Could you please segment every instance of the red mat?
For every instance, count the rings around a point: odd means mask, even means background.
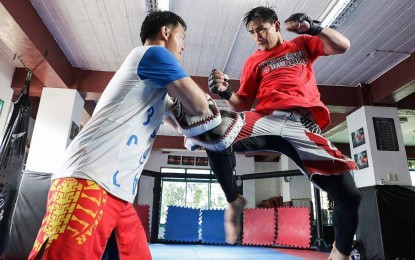
[[[309,208],[277,208],[277,235],[276,244],[304,248],[309,248],[311,244],[311,236],[310,213]]]
[[[249,245],[273,245],[275,238],[275,232],[276,228],[275,223],[275,209],[266,209],[257,208],[253,209],[244,209],[243,231],[243,235],[242,244]]]
[[[145,231],[146,237],[148,242],[150,242],[150,234],[149,230],[150,226],[149,218],[150,206],[148,205],[134,204],[133,206],[135,209],[139,217],[143,227]]]

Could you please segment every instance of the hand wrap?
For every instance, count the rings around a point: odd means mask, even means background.
[[[295,13],[285,20],[285,22],[294,21],[298,21],[300,24],[304,22],[305,21],[309,23],[310,24],[310,28],[306,31],[302,32],[299,32],[297,31],[298,34],[303,34],[316,35],[322,31],[323,29],[324,28],[319,25],[321,24],[319,21],[315,20],[312,19],[310,15],[303,13]]]
[[[219,87],[215,84],[217,84],[214,71],[216,70],[214,69],[213,69],[208,79],[208,86],[211,93],[218,95],[222,98],[226,100],[229,100],[231,97],[233,93],[233,92],[231,88],[229,78],[227,74],[224,74],[224,79],[227,83],[228,81],[228,86],[225,91],[219,91]]]

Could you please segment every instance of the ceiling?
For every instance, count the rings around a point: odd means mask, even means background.
[[[146,13],[146,0],[31,0],[31,2],[50,32],[54,37],[72,66],[86,70],[101,71],[116,71],[132,48],[140,45],[139,30]],[[212,68],[223,69],[231,78],[239,79],[243,62],[257,48],[242,21],[243,15],[252,8],[261,4],[273,6],[282,21],[294,12],[306,12],[318,19],[332,0],[279,0],[275,1],[231,0],[172,0],[170,10],[182,16],[188,26],[186,34],[186,44],[182,65],[193,76],[208,76]],[[332,85],[355,86],[360,83],[369,83],[406,58],[415,51],[415,2],[411,0],[363,0],[356,9],[338,29],[342,33],[352,41],[350,51],[343,55],[332,56],[318,60],[315,64],[316,75],[319,84]],[[287,40],[297,36],[282,29],[283,38]]]
[[[0,51],[17,67],[23,67],[14,54],[21,55],[32,68],[41,58],[43,53],[48,50],[47,60],[35,74],[31,96],[39,98],[43,87],[59,87],[76,88],[84,95],[86,102],[86,111],[91,111],[109,79],[118,68],[131,49],[141,45],[139,34],[141,24],[147,12],[146,3],[153,0],[30,0],[0,0]],[[345,119],[348,114],[363,105],[396,106],[407,120],[402,126],[406,146],[415,146],[415,68],[410,66],[415,65],[415,0],[362,0],[357,7],[337,29],[351,41],[351,49],[345,54],[319,58],[314,65],[317,81],[324,101],[331,110],[333,122],[326,131],[326,136],[336,143],[348,143]],[[185,50],[182,65],[206,91],[206,78],[214,67],[225,71],[235,82],[237,88],[242,66],[245,60],[256,48],[242,21],[244,14],[255,6],[262,5],[273,7],[282,21],[295,12],[306,12],[316,19],[322,19],[326,9],[337,0],[170,0],[170,10],[180,15],[187,24]],[[25,73],[23,69],[18,69],[12,84],[18,94]],[[287,40],[297,36],[282,29],[282,37]],[[168,136],[168,130],[162,130]]]

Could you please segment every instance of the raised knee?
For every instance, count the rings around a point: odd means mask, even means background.
[[[357,209],[359,206],[362,199],[362,196],[360,192],[357,188],[353,188],[353,189],[345,191],[340,195],[336,197],[335,195],[334,199],[335,203],[341,204],[347,207],[352,207]]]

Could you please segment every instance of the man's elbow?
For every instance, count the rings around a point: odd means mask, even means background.
[[[336,52],[339,54],[345,53],[350,47],[350,41],[347,39],[346,39],[342,41],[341,44],[338,45],[336,49]]]

